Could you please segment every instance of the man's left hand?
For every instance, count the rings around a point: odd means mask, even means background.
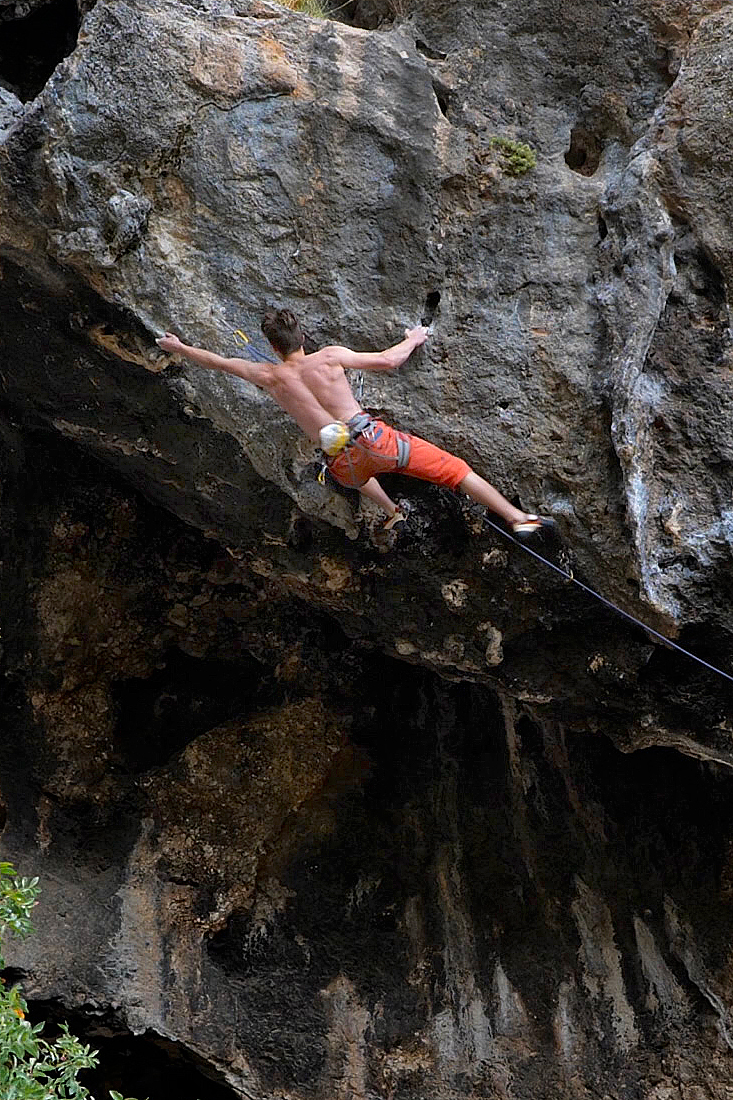
[[[181,340],[174,334],[166,332],[164,336],[156,339],[156,342],[162,350],[170,352],[180,352],[184,346]]]
[[[405,338],[413,340],[416,346],[422,345],[426,340],[429,334],[428,329],[424,326],[420,325],[410,329],[405,329]]]

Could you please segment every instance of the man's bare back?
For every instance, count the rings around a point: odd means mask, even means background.
[[[313,442],[318,443],[320,429],[335,421],[347,421],[361,411],[360,407],[353,394],[340,359],[340,348],[326,347],[310,355],[292,356],[272,368],[270,381],[264,387],[279,405],[288,412]]]
[[[313,443],[319,444],[321,429],[335,421],[347,423],[362,412],[347,380],[345,370],[392,370],[402,365],[416,348],[425,342],[429,331],[421,325],[407,330],[401,342],[381,352],[356,352],[341,346],[327,346],[312,354],[305,354],[301,332],[296,318],[288,310],[268,311],[261,326],[281,361],[273,364],[224,357],[185,344],[176,336],[168,332],[156,342],[165,351],[182,354],[200,366],[229,373],[253,383],[267,392],[296,422]],[[371,445],[373,471],[357,475],[347,453],[335,457],[331,471],[342,484],[356,488],[388,514],[388,527],[403,515],[381,486],[375,475],[392,469],[461,491],[503,517],[516,534],[526,535],[554,522],[531,515],[517,508],[461,460],[417,437],[399,433],[409,456],[411,446],[414,457],[384,466],[384,453],[377,454],[379,439],[396,438],[394,430],[380,421],[374,421],[374,441]],[[343,457],[350,471],[348,481],[337,471],[336,464]],[[353,446],[367,449],[365,432],[362,442],[357,438]]]
[[[345,369],[370,370],[390,370],[400,366],[414,349],[425,341],[428,330],[420,326],[405,332],[405,340],[382,353],[356,353],[345,347],[327,346],[312,354],[305,354],[302,347],[289,354],[275,364],[253,362],[238,358],[229,359],[183,344],[176,335],[169,333],[156,341],[163,350],[180,353],[205,367],[221,370],[252,382],[267,392],[296,422],[313,443],[318,443],[320,429],[335,420],[346,421],[361,411],[346,377]]]

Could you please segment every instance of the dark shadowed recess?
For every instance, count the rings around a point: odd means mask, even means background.
[[[425,304],[421,322],[423,325],[428,326],[432,324],[441,299],[441,295],[440,291],[436,290],[430,292],[426,295]],[[446,114],[447,108],[440,107]]]
[[[225,1083],[223,1076],[184,1044],[170,1041],[149,1031],[141,1035],[134,1035],[110,1012],[101,1012],[96,1009],[68,1011],[57,1000],[29,1002],[29,1015],[32,1022],[47,1021],[44,1034],[50,1037],[56,1034],[59,1023],[67,1022],[72,1033],[99,1053],[99,1064],[96,1069],[80,1074],[80,1081],[98,1098],[108,1097],[109,1090],[116,1090],[124,1096],[134,1096],[151,1100],[237,1100],[239,1094]]]
[[[40,93],[59,63],[73,51],[76,44],[80,20],[75,0],[50,0],[21,19],[0,22],[0,82],[16,94],[21,101],[31,100]]]
[[[599,166],[603,149],[603,140],[602,136],[583,126],[576,126],[571,132],[570,145],[565,155],[565,163],[574,171],[585,176],[590,176],[594,175]]]
[[[466,978],[449,963],[456,936],[473,955],[476,981],[489,1005],[497,960],[524,1003],[548,1057],[536,1059],[538,1078],[527,1095],[557,1097],[559,1083],[540,1080],[555,1056],[554,1017],[560,983],[572,974],[580,987],[579,933],[572,912],[580,882],[609,912],[620,952],[626,991],[649,1044],[661,1041],[665,1024],[648,1013],[645,981],[635,938],[635,919],[642,916],[669,967],[699,1013],[707,1010],[668,938],[664,900],[669,897],[689,921],[713,969],[724,962],[731,932],[729,835],[733,824],[733,776],[664,748],[623,755],[606,738],[541,727],[518,707],[507,739],[504,717],[493,693],[468,685],[448,685],[418,670],[398,669],[392,678],[385,662],[373,711],[353,734],[370,763],[360,784],[341,792],[331,807],[334,824],[327,834],[307,827],[309,811],[319,821],[318,807],[304,808],[290,858],[272,870],[290,895],[287,905],[264,931],[253,926],[251,912],[238,912],[208,944],[209,983],[235,989],[240,1010],[236,1039],[271,1088],[314,1086],[325,1070],[332,1024],[331,992],[344,980],[374,1021],[366,1041],[386,1050],[409,1041],[439,1013],[454,1010],[456,990]],[[599,1045],[593,1070],[610,1088],[620,1068]],[[408,928],[419,927],[418,945]]]
[[[239,654],[236,662],[192,657],[174,648],[167,655],[164,667],[146,679],[133,678],[115,684],[114,693],[118,708],[116,739],[121,757],[133,771],[144,771],[163,764],[198,736],[231,719],[243,717],[251,709],[253,698],[262,684],[264,670],[260,663],[245,653]]]
[[[335,0],[325,5],[331,17],[349,25],[368,30],[374,30],[388,26],[405,18],[411,5],[410,0],[345,0]]]

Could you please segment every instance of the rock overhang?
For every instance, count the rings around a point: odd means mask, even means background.
[[[455,106],[448,121],[435,99],[433,68],[451,63],[423,57],[407,27],[379,35],[301,17],[266,2],[232,8],[100,5],[86,18],[81,44],[6,137],[0,187],[7,212],[3,248],[11,288],[14,264],[20,273],[3,356],[10,362],[7,396],[114,463],[150,496],[232,545],[250,542],[264,506],[279,519],[269,537],[287,543],[294,527],[288,497],[312,520],[323,520],[355,539],[360,529],[350,501],[315,482],[316,456],[277,409],[249,386],[166,363],[151,341],[157,329],[177,326],[193,342],[231,351],[233,328],[256,333],[258,308],[276,292],[304,312],[314,337],[363,345],[387,342],[431,300],[437,308],[435,344],[397,376],[369,378],[366,402],[397,422],[456,450],[524,505],[554,509],[585,575],[615,599],[668,629],[720,614],[709,584],[730,556],[724,527],[695,493],[702,472],[710,500],[726,478],[724,426],[718,472],[692,445],[682,465],[648,460],[666,445],[655,407],[665,403],[665,425],[687,417],[669,379],[663,335],[666,303],[679,281],[679,233],[665,203],[653,137],[624,160],[622,130],[614,157],[587,179],[564,164],[571,97],[559,97],[554,116],[539,112],[532,135],[546,157],[522,179],[505,176],[491,146],[492,130],[506,124],[506,89],[476,64],[468,72],[485,109],[481,125]],[[460,629],[420,644],[402,632],[385,640],[395,653],[437,655],[433,664],[449,671],[463,643]],[[683,385],[704,385],[717,401],[725,383],[725,335]],[[277,561],[274,542],[259,564],[309,599],[308,569]],[[341,577],[353,574],[353,560],[325,533],[321,557],[336,562],[324,593],[335,603]],[[712,299],[705,292],[691,314],[702,332]],[[117,94],[103,92],[99,76],[115,71]],[[497,40],[500,76],[507,76],[507,42]],[[670,497],[683,469],[689,471],[681,500]],[[602,94],[584,97],[614,114]],[[476,620],[496,629],[493,610]],[[435,593],[456,579],[436,577]]]

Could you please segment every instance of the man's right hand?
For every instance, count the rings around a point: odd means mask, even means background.
[[[181,340],[174,334],[166,332],[164,336],[156,339],[156,343],[160,346],[162,350],[170,352],[176,352],[181,351],[184,346]]]
[[[416,346],[420,346],[426,341],[429,334],[428,329],[424,326],[420,325],[410,329],[405,329],[405,338],[413,341]]]

